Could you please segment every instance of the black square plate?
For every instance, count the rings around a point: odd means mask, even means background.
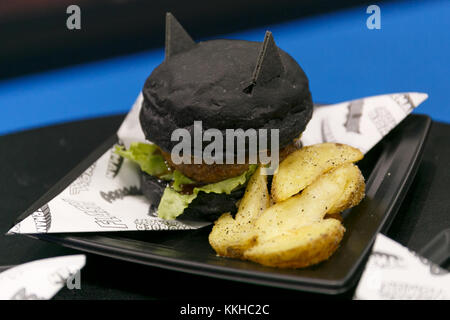
[[[80,250],[124,260],[178,271],[231,280],[306,291],[331,294],[338,294],[349,290],[358,280],[377,233],[387,231],[416,173],[431,122],[429,117],[422,115],[410,115],[369,152],[359,164],[366,179],[366,197],[358,206],[344,213],[344,224],[347,229],[340,247],[330,259],[315,266],[303,269],[289,270],[264,267],[254,263],[217,257],[209,245],[207,237],[211,229],[210,226],[196,230],[182,231],[114,232],[105,233],[37,234],[31,236]],[[23,214],[18,220],[22,219],[50,200],[67,186],[114,143],[118,137],[112,137],[56,185]]]

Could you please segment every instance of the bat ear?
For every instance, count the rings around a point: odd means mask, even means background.
[[[284,67],[279,52],[272,35],[271,31],[266,31],[265,37],[260,51],[254,71],[252,76],[252,80],[250,85],[244,89],[244,92],[249,93],[253,90],[254,86],[263,85],[273,79],[280,76],[284,71]]]
[[[177,20],[169,11],[166,15],[166,19],[165,24],[166,24],[165,43],[165,60],[167,60],[174,55],[181,52],[191,49],[195,44],[194,40],[193,40]]]

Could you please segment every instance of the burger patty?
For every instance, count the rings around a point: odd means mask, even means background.
[[[200,164],[174,164],[171,159],[171,154],[161,150],[161,154],[172,169],[177,170],[184,174],[184,175],[197,182],[206,184],[218,182],[223,180],[241,175],[248,170],[250,164],[208,164],[204,163]],[[280,150],[279,157],[280,162],[291,153],[299,148],[299,143],[293,142]]]
[[[224,180],[233,177],[238,176],[248,170],[250,164],[208,164],[204,163],[200,164],[174,164],[171,159],[171,154],[163,151],[161,151],[164,158],[171,168],[179,171],[191,179],[197,182],[207,184],[216,182]]]

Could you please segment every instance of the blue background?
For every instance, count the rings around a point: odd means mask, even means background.
[[[309,78],[314,101],[318,102],[333,103],[378,94],[411,91],[427,92],[430,98],[414,112],[429,114],[434,120],[450,122],[450,107],[446,99],[450,92],[449,82],[450,34],[450,1],[428,1],[404,1],[381,5],[381,30],[369,30],[366,26],[366,6],[261,28],[214,38],[231,38],[262,41],[266,28],[273,32],[277,45],[292,55],[304,69]],[[0,82],[0,135],[26,129],[73,120],[127,112],[141,89],[146,78],[163,59],[164,54],[162,48],[138,54],[53,71]]]

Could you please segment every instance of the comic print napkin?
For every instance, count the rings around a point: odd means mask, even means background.
[[[50,299],[60,290],[66,285],[71,289],[80,288],[80,270],[84,267],[86,260],[86,255],[71,255],[44,259],[30,262],[16,266],[0,273],[0,300],[46,300]]]
[[[354,299],[363,300],[446,300],[450,299],[450,274],[445,270],[413,252],[396,242],[381,234],[378,234],[370,257],[354,295]]]

